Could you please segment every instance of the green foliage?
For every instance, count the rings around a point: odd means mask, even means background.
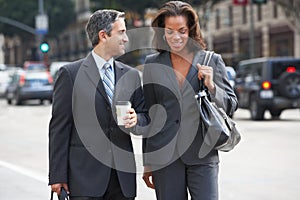
[[[49,16],[49,28],[48,37],[54,37],[64,30],[71,21],[75,19],[74,8],[74,4],[73,6],[72,0],[44,0],[44,9],[45,13]],[[0,16],[15,20],[22,23],[27,25],[35,29],[35,17],[38,13],[38,0],[0,0]],[[30,34],[22,30],[11,25],[5,24],[0,22],[0,33],[4,33],[6,35],[18,35],[24,38]]]

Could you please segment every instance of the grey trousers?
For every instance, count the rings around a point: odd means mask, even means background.
[[[188,190],[191,196],[191,200],[218,200],[218,175],[219,167],[218,163],[214,163],[202,165],[187,165],[183,163],[181,159],[179,159],[164,168],[152,172],[155,188],[157,200],[188,200]]]

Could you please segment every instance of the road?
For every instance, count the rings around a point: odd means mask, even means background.
[[[299,143],[300,139],[300,114],[299,110],[288,110],[283,112],[280,120],[250,121],[248,111],[242,110],[238,110],[235,115],[235,119],[242,134],[242,141],[232,152],[226,153],[220,153],[220,174],[219,178],[220,196],[220,200],[263,200],[267,199],[278,200],[293,200],[299,198],[300,194],[300,174],[299,170],[300,162],[300,147]],[[48,131],[48,125],[51,114],[51,105],[47,104],[43,105],[39,105],[32,101],[29,105],[21,106],[8,106],[5,101],[0,99],[0,200],[34,200],[49,199],[50,191],[47,185]],[[138,177],[138,193],[137,200],[154,200],[155,196],[153,190],[147,189],[141,179],[141,175],[139,172]],[[134,137],[134,144],[137,152],[140,152],[140,138]]]

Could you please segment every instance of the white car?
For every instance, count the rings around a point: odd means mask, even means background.
[[[234,87],[235,81],[234,81],[236,76],[236,72],[233,67],[230,66],[226,66],[226,68],[228,79],[232,87]]]
[[[0,97],[4,97],[6,93],[7,88],[11,80],[12,75],[13,73],[17,68],[15,67],[7,66],[3,64],[1,64],[0,67]]]
[[[56,79],[57,71],[58,73],[59,68],[71,62],[65,61],[54,61],[56,62],[52,62],[50,66],[50,73],[54,80]]]

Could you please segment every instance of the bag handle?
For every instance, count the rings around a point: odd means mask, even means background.
[[[68,195],[66,191],[62,186],[61,188],[61,192],[59,196],[58,194],[58,199],[61,200],[69,200],[69,199]],[[50,200],[53,200],[53,197],[54,191],[51,191],[51,195]]]
[[[208,66],[214,53],[213,51],[205,51],[205,55],[202,65]],[[198,82],[200,82],[200,91],[204,91],[205,90],[205,86],[203,80],[205,79],[202,79]]]

